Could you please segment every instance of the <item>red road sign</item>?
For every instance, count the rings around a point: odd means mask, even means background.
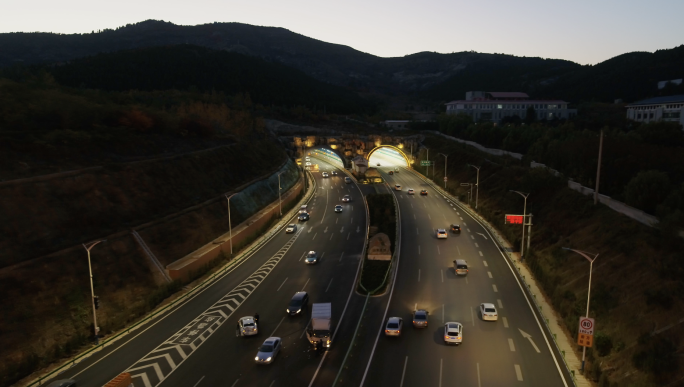
[[[580,318],[579,327],[579,332],[583,334],[589,335],[593,335],[594,329],[594,318],[582,317]]]
[[[505,217],[505,223],[508,224],[523,224],[523,216],[521,215],[511,215],[507,214]]]

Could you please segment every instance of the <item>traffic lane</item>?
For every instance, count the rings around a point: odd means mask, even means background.
[[[234,320],[243,315],[251,315],[258,308],[260,316],[262,333],[259,337],[261,341],[270,335],[282,337],[284,346],[282,358],[268,367],[281,370],[272,374],[281,380],[311,379],[318,361],[310,361],[311,355],[305,336],[304,329],[308,323],[310,310],[304,310],[302,315],[287,319],[285,311],[291,297],[296,291],[305,290],[310,293],[310,302],[333,302],[333,319],[338,322],[342,312],[343,298],[345,303],[351,285],[343,282],[353,282],[365,235],[358,234],[348,241],[344,235],[334,230],[323,234],[333,237],[317,237],[304,230],[280,263],[275,275],[270,275],[236,311]],[[237,349],[221,348],[222,339],[202,346],[197,356],[190,359],[184,368],[192,370],[189,374],[178,372],[167,382],[171,385],[187,385],[198,373],[214,377],[218,372],[221,380],[240,380],[237,385],[250,385],[261,384],[265,380],[260,367],[254,368],[253,358],[256,353],[255,349],[244,345],[252,345],[246,338],[235,338],[235,326],[222,329],[222,335],[229,339],[237,340]],[[309,250],[317,250],[322,258],[317,265],[306,265],[303,261],[303,254]],[[365,210],[361,207],[355,212],[336,214],[338,218],[347,219],[354,216],[365,222]],[[306,224],[317,224],[322,213],[317,210]],[[326,220],[318,229],[331,228],[333,217],[326,216]],[[227,370],[220,364],[226,362],[241,366]],[[297,369],[295,375],[290,372]]]
[[[101,356],[95,355],[69,370],[66,375],[79,381],[79,385],[90,386],[100,386],[108,382],[158,346],[219,300],[257,270],[289,240],[290,236],[277,235],[254,254],[212,285],[204,289],[169,314],[154,320],[135,331],[128,337],[124,337],[116,349]]]
[[[507,324],[514,330],[509,335],[517,354],[526,361],[517,366],[521,369],[516,369],[516,378],[520,376],[528,380],[533,379],[541,380],[542,385],[556,379],[561,386],[562,384],[557,368],[535,318],[537,312],[529,313],[531,309],[513,274],[506,260],[501,254],[496,244],[487,237],[482,227],[466,214],[458,214],[467,216],[463,219],[464,231],[472,231],[468,238],[471,243],[466,243],[463,249],[466,254],[472,257],[468,265],[472,267],[472,260],[482,265],[483,274],[485,270],[490,279],[496,300],[489,301],[498,306],[501,305],[505,308],[499,308],[499,315],[507,319]],[[532,340],[540,341],[534,345],[517,329],[525,331],[533,336]],[[506,317],[507,312],[512,312],[512,317]],[[511,291],[503,291],[499,289],[510,289]]]
[[[464,245],[466,251],[468,250],[472,250],[472,248],[478,248],[476,247],[474,242],[470,242],[472,243],[466,243],[465,246]],[[499,337],[502,340],[498,340],[494,339],[493,341],[499,343],[509,341],[504,338]],[[403,219],[406,219],[405,211],[402,211],[403,217]],[[492,337],[488,337],[484,340],[487,340],[492,341]],[[480,272],[483,275],[479,276],[481,277],[484,275],[484,271]],[[462,292],[459,292],[460,296],[463,296]],[[422,227],[418,226],[415,228],[419,229]],[[506,357],[507,359],[511,357],[510,355]],[[479,280],[482,280],[484,278],[479,278]],[[509,351],[511,346],[509,344]],[[513,348],[515,348],[515,345],[513,345]],[[447,242],[445,241],[439,241],[442,242]],[[411,225],[407,225],[410,227],[411,227]],[[422,228],[426,228],[428,227],[424,227]],[[514,371],[508,370],[512,372]],[[544,379],[548,380],[547,378]],[[468,248],[469,246],[470,248],[470,249]],[[478,339],[476,338],[475,338],[476,340]],[[488,293],[490,292],[485,292]],[[516,376],[517,378],[517,373]]]

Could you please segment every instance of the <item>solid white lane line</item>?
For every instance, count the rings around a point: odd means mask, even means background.
[[[442,385],[442,377],[443,363],[443,359],[440,359],[440,368],[439,383],[439,387],[443,386]]]
[[[276,327],[272,333],[269,337],[273,337],[275,334],[275,333],[284,320],[287,316],[284,316]]]
[[[328,291],[334,279],[335,278],[331,278],[331,280],[325,291],[326,292]]]
[[[288,279],[290,277],[286,277],[286,278],[277,290],[278,291],[279,291]]]
[[[503,321],[503,324],[505,328],[508,328],[509,327],[508,322],[506,317],[502,317]]]
[[[515,352],[515,346],[512,338],[508,338],[509,347],[510,351]]]
[[[205,377],[206,376],[202,376],[199,380],[193,387],[197,387],[200,383]]]
[[[492,273],[488,271],[487,273],[488,273],[489,278],[493,278]]]
[[[326,204],[324,208],[324,213],[321,221],[321,225],[324,221],[324,219],[327,211],[328,203],[328,192],[326,189]]]
[[[483,261],[485,267],[488,267],[487,261]]]
[[[306,250],[302,255],[299,260],[300,262],[307,254]]]
[[[476,363],[477,367],[477,375],[478,383],[478,387],[481,387],[481,385],[480,370],[479,363]]]
[[[475,243],[475,247],[478,247],[479,249],[479,247],[478,243]]]
[[[499,299],[497,299],[497,303],[499,308],[502,309],[503,309],[502,301]]]
[[[306,282],[302,288],[302,290],[305,290],[303,289],[307,287],[305,286],[309,283],[310,279],[309,277]]]
[[[479,252],[479,255],[482,256],[483,256],[483,254],[480,250]]]
[[[518,382],[519,381],[523,381],[523,378],[520,366],[517,364],[515,364],[515,369]]]
[[[339,261],[341,262],[342,259],[344,255],[344,251],[343,251],[340,256]]]
[[[494,292],[498,292],[497,286],[495,285],[491,285],[493,286],[493,290]]]
[[[475,326],[474,311],[473,307],[469,308],[471,309],[471,317],[472,325]]]
[[[421,272],[420,268],[418,271],[418,282],[420,282]]]
[[[444,271],[442,270],[440,270],[442,283],[444,282]]]
[[[405,375],[407,365],[408,357],[409,356],[406,356],[403,370],[400,385],[400,387],[404,387],[403,386]]]

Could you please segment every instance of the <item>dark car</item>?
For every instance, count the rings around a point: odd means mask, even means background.
[[[334,170],[330,173],[334,176],[337,176],[338,175],[337,171]]]
[[[77,385],[75,380],[69,379],[67,380],[58,380],[53,382],[46,386],[49,387],[76,387]]]
[[[416,310],[414,313],[413,320],[413,324],[415,328],[427,328],[428,324],[428,313],[426,310],[420,309],[421,310]]]
[[[308,302],[309,300],[308,293],[304,291],[299,292],[295,293],[288,306],[287,311],[289,315],[294,316],[299,314],[304,308],[308,307]]]
[[[426,190],[421,190],[420,195],[428,195],[428,191]]]
[[[389,175],[393,175],[395,173],[393,171],[389,171],[388,173]]]
[[[298,220],[301,221],[305,221],[309,220],[309,214],[307,213],[300,213],[298,217]]]
[[[344,195],[344,197],[342,199],[343,202],[350,202],[351,200],[351,196],[349,195]]]
[[[460,225],[452,224],[450,227],[451,232],[454,233],[459,233],[461,232],[461,228]]]

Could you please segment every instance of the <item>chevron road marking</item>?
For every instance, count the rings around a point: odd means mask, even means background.
[[[154,387],[159,385],[205,342],[232,314],[272,271],[289,250],[304,229],[300,229],[283,247],[250,276],[202,313],[156,348],[128,368],[125,372],[131,373],[134,387]]]

